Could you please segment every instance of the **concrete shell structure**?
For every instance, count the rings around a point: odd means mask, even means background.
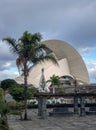
[[[45,71],[45,75],[46,81],[49,80],[50,76],[54,75],[53,74],[57,75],[61,77],[65,75],[67,75],[71,76],[76,77],[76,79],[80,80],[86,83],[89,83],[89,78],[88,74],[87,69],[83,60],[79,53],[70,45],[67,43],[63,41],[57,40],[48,40],[41,43],[44,44],[51,50],[51,53],[55,53],[54,54],[57,58],[59,65],[60,66],[55,65],[51,62],[46,61],[46,62],[39,64],[38,64],[30,70],[29,76],[28,78],[28,82],[29,84],[33,84],[35,87],[39,87],[39,85],[41,74],[41,70],[43,67]],[[18,83],[23,83],[23,77],[19,77],[15,79]]]

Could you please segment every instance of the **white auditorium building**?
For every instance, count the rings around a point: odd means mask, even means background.
[[[90,80],[89,82],[89,77],[87,69],[85,64],[82,58],[75,48],[73,47],[69,44],[63,41],[57,40],[45,40],[47,41],[43,41],[42,44],[45,44],[48,48],[48,50],[46,50],[46,53],[53,53],[56,57],[58,61],[59,65],[60,66],[58,66],[54,64],[50,61],[46,61],[42,63],[38,64],[31,68],[29,74],[28,79],[28,83],[31,84],[36,87],[39,87],[40,80],[42,67],[43,69],[44,67],[44,73],[46,81],[50,79],[51,76],[55,74],[57,76],[61,77],[61,79],[64,78],[66,79],[66,77],[70,79],[70,78],[74,78],[75,77],[79,82],[89,84]],[[15,79],[19,84],[24,83],[24,78],[25,77],[21,76]]]

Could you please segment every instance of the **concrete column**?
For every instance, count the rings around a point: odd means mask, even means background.
[[[47,109],[46,108],[46,98],[41,97],[39,98],[38,99],[38,116],[42,117],[40,118],[45,118],[46,116]]]
[[[76,94],[74,97],[74,113],[77,114],[78,114],[78,96]]]
[[[80,97],[80,116],[85,116],[86,115],[85,108],[85,97]]]

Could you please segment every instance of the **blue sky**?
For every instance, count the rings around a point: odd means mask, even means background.
[[[2,38],[7,37],[11,37],[17,39],[21,36],[23,32],[27,30],[32,33],[39,32],[43,35],[43,40],[52,39],[56,39],[65,41],[72,45],[80,54],[84,60],[88,70],[91,82],[95,82],[96,72],[96,60],[95,56],[96,48],[96,0],[44,0],[0,0],[0,80],[2,80],[8,78],[14,78],[19,75],[18,74],[17,69],[15,63],[16,56],[12,55],[9,50],[8,46],[6,46],[6,44],[2,42]]]
[[[84,60],[89,73],[90,81],[95,83],[96,81],[96,48],[93,49],[88,53],[81,54],[81,56],[82,56]]]

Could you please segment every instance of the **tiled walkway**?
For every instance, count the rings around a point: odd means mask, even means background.
[[[57,116],[53,117],[47,116],[46,119],[40,119],[37,115],[37,110],[33,109],[32,110],[28,110],[28,117],[31,119],[27,121],[21,121],[19,120],[19,116],[11,116],[13,115],[8,116],[8,122],[11,129],[12,127],[12,130],[96,130],[96,115],[88,116],[81,117],[77,115],[69,116],[61,116],[55,117]]]

